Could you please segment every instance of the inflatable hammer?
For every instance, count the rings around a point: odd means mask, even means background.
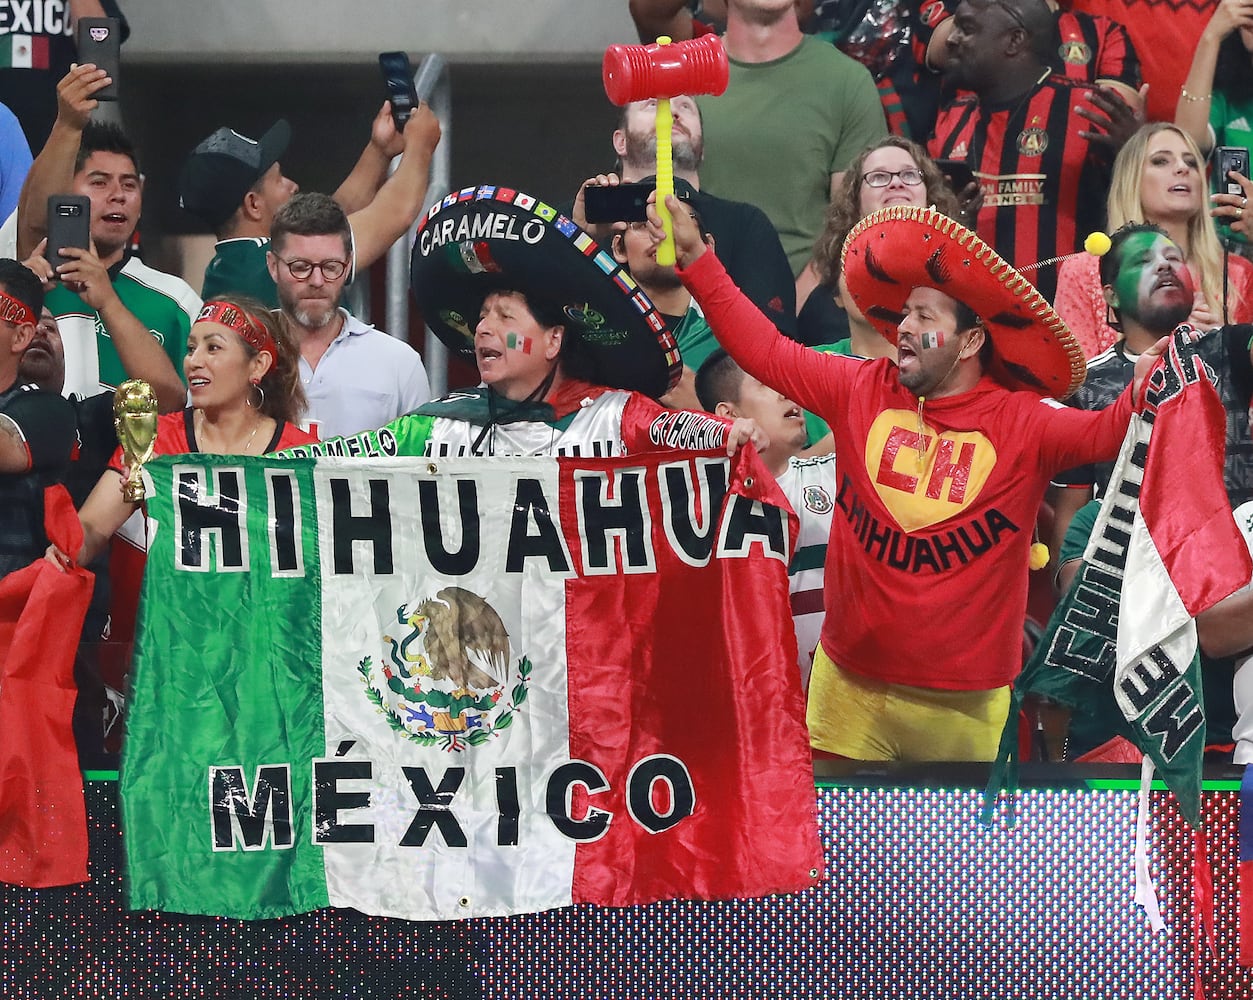
[[[712,34],[673,44],[668,36],[660,36],[656,43],[647,45],[612,45],[606,51],[603,63],[603,82],[610,101],[619,107],[640,100],[656,99],[657,164],[656,169],[657,208],[667,235],[656,251],[658,264],[673,266],[675,261],[672,220],[665,204],[666,196],[673,194],[672,125],[670,98],[680,95],[710,94],[719,95],[725,91],[729,80],[729,63],[720,39]]]

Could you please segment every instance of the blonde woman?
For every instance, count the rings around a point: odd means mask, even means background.
[[[1224,253],[1208,211],[1208,192],[1202,156],[1188,133],[1170,123],[1152,123],[1139,128],[1116,157],[1107,208],[1110,233],[1131,221],[1158,224],[1184,252],[1197,294],[1189,322],[1200,329],[1253,321],[1253,264],[1238,255]],[[1098,257],[1085,254],[1064,261],[1059,268],[1055,307],[1075,335],[1088,359],[1095,358],[1121,337],[1111,323],[1098,272]]]

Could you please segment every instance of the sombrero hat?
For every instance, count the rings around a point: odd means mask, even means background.
[[[428,325],[448,347],[474,363],[473,336],[483,298],[496,287],[537,294],[561,306],[595,361],[600,384],[660,396],[675,384],[683,369],[676,341],[652,302],[617,261],[576,224],[542,201],[514,189],[485,185],[455,191],[431,208],[419,223],[411,260],[411,287]]]
[[[994,359],[989,374],[1005,386],[1063,400],[1083,384],[1086,368],[1082,350],[1063,320],[1030,282],[973,232],[934,209],[893,205],[870,214],[851,230],[843,248],[842,265],[849,292],[866,319],[894,345],[906,298],[915,287],[936,288],[966,305],[982,319],[994,347]]]

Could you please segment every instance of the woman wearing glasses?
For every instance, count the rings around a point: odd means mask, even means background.
[[[836,352],[863,357],[895,357],[895,350],[858,311],[844,289],[840,267],[841,252],[847,234],[858,221],[879,208],[892,205],[932,206],[952,218],[960,218],[961,206],[946,178],[918,144],[902,137],[889,136],[859,153],[844,173],[841,188],[828,207],[825,226],[814,247],[814,262],[821,282],[805,302],[800,312],[801,341],[812,345],[831,344]],[[973,190],[966,194],[970,200],[977,196]]]

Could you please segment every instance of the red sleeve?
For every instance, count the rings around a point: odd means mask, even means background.
[[[837,421],[844,410],[850,389],[862,362],[846,356],[820,353],[784,337],[732,281],[713,251],[707,251],[689,267],[677,270],[680,278],[701,307],[707,322],[718,341],[746,372],[805,408],[821,416],[834,414]]]
[[[1086,464],[1113,460],[1117,455],[1125,436],[1133,412],[1131,383],[1112,404],[1100,410],[1081,410],[1047,399],[1039,401],[1035,417],[1038,428],[1039,454],[1042,467],[1049,474]]]
[[[634,392],[623,410],[621,434],[627,454],[665,450],[691,450],[702,451],[725,448],[728,430],[733,422],[728,419],[705,412],[669,409],[650,397]]]
[[[1124,25],[1112,18],[1095,16],[1097,30],[1101,33],[1097,64],[1094,68],[1094,79],[1100,80],[1105,79],[1116,80],[1137,91],[1142,83],[1140,63],[1128,32]]]

